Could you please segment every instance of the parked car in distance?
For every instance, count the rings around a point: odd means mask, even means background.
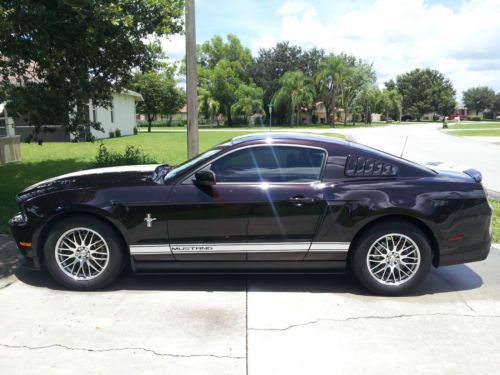
[[[466,119],[465,115],[459,114],[452,114],[448,116],[448,120],[454,120],[458,119],[462,121]]]
[[[127,264],[136,272],[200,273],[213,272],[306,272],[315,273],[351,271],[364,286],[375,293],[390,295],[405,294],[420,283],[431,268],[486,259],[490,249],[492,211],[481,183],[481,174],[475,170],[448,170],[440,164],[419,165],[356,143],[315,135],[268,133],[241,136],[219,145],[178,166],[150,165],[105,168],[76,172],[41,182],[26,189],[16,196],[21,210],[9,223],[20,251],[38,267],[44,266],[57,281],[68,288],[83,290],[100,289],[114,281]]]

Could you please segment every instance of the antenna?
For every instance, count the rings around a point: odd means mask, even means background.
[[[408,139],[408,135],[405,139],[404,145],[400,156],[402,159],[405,150]]]

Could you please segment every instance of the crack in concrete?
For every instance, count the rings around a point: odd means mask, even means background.
[[[322,322],[342,322],[358,320],[379,319],[381,320],[386,319],[388,320],[393,319],[407,318],[418,317],[441,316],[459,317],[476,318],[500,318],[500,315],[479,315],[447,313],[426,313],[422,314],[403,314],[388,316],[369,316],[349,317],[341,319],[327,318],[322,318],[302,323],[293,324],[285,327],[277,328],[269,328],[249,327],[248,330],[255,331],[286,331],[294,328],[318,324]]]
[[[434,275],[435,275],[439,278],[445,282],[456,292],[459,297],[469,310],[473,312],[474,314],[478,314],[478,313],[468,302],[463,296],[460,291],[460,290],[456,288],[452,282],[439,273],[435,271]]]
[[[207,357],[221,359],[246,359],[242,356],[217,355],[215,354],[184,354],[164,353],[151,349],[139,347],[126,347],[118,348],[100,349],[96,349],[81,347],[72,347],[60,344],[53,344],[41,346],[17,345],[13,345],[0,343],[0,347],[16,349],[39,350],[44,350],[53,348],[57,348],[74,351],[83,351],[95,353],[105,352],[122,351],[141,351],[152,354],[156,356],[172,357],[177,358],[186,358]]]

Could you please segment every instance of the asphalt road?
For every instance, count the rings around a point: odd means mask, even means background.
[[[433,270],[419,289],[409,297],[391,298],[368,295],[354,280],[344,275],[321,277],[197,277],[137,276],[128,272],[108,290],[89,293],[61,290],[45,272],[31,272],[22,267],[10,272],[17,263],[17,254],[10,236],[1,236],[0,242],[0,374],[114,374],[137,373],[186,374],[376,374],[413,373],[493,374],[500,370],[500,250],[494,248],[486,261]]]

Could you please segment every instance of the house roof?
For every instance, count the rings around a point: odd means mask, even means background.
[[[125,89],[121,90],[123,91],[117,92],[115,93],[118,94],[119,94],[131,96],[135,98],[137,102],[138,101],[142,101],[144,100],[141,94],[131,90]]]

